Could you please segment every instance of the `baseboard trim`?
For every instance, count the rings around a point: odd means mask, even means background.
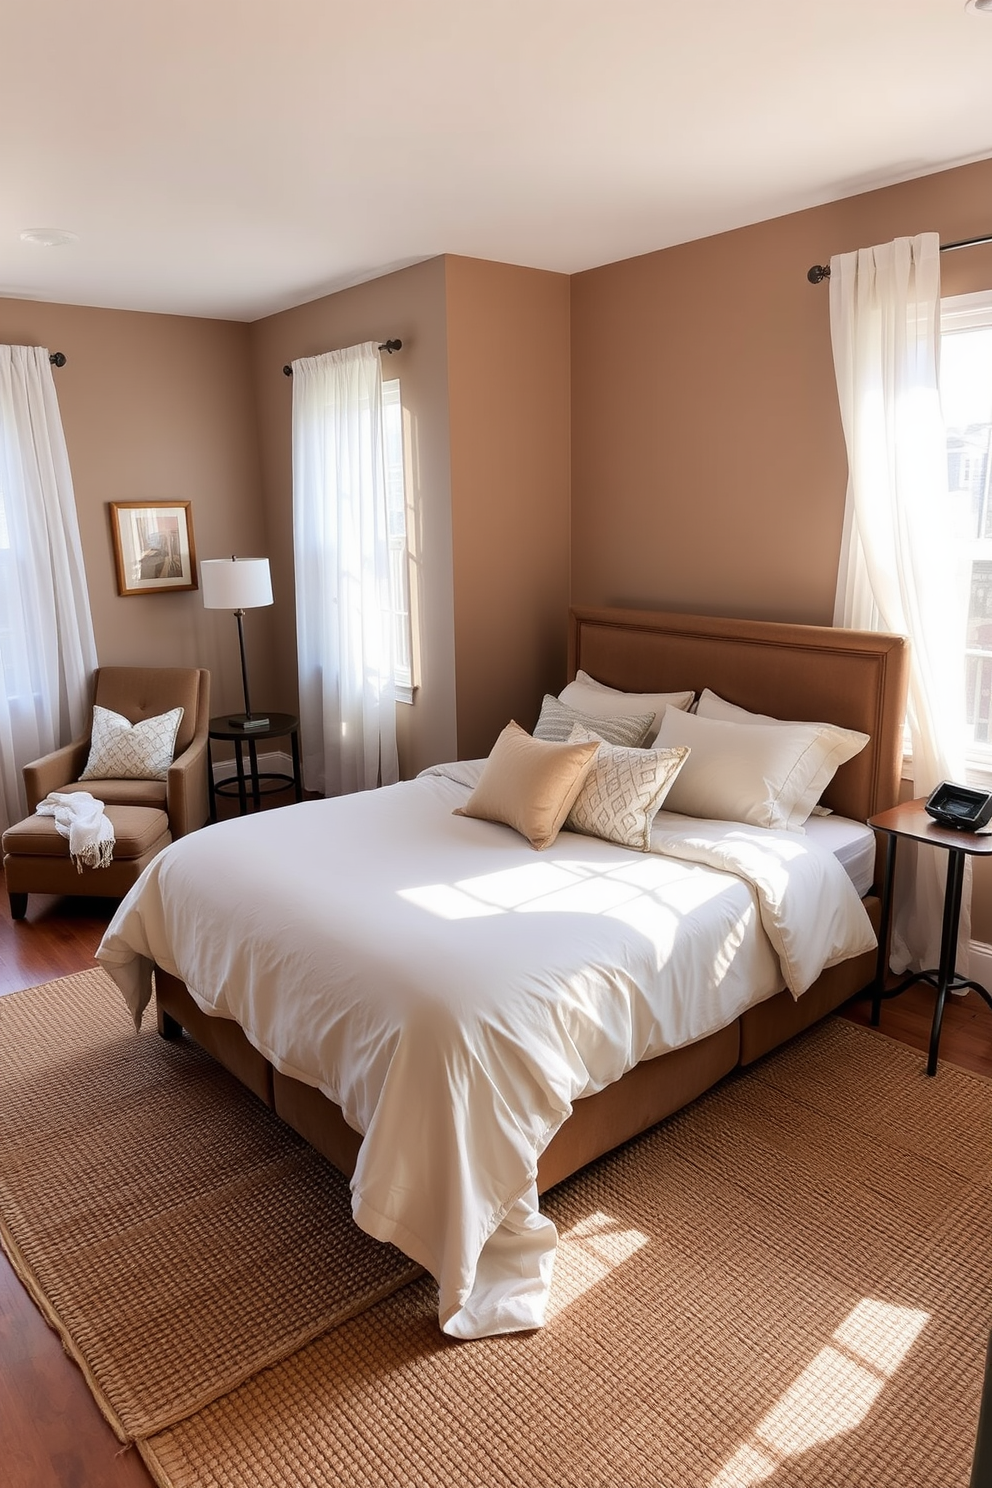
[[[273,751],[257,754],[259,774],[286,774],[292,781],[293,773],[293,764],[291,755],[283,751]],[[236,764],[233,756],[212,761],[212,771],[215,784],[221,781],[236,776]],[[247,758],[245,762],[247,772]]]
[[[992,986],[992,945],[972,940],[969,945],[969,960],[968,977],[987,988]]]

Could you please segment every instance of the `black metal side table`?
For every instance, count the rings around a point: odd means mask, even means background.
[[[280,789],[289,784],[294,785],[296,802],[302,801],[303,793],[298,734],[300,721],[296,716],[284,713],[268,713],[266,726],[246,729],[238,724],[238,715],[223,715],[210,719],[208,738],[208,778],[211,822],[216,820],[216,798],[218,794],[233,795],[236,787],[241,815],[248,811],[248,786],[250,782],[253,807],[257,811],[261,808],[262,782],[277,782],[276,786],[268,785],[266,789]],[[258,741],[289,736],[291,743],[293,775],[258,771],[257,746]],[[236,773],[215,783],[209,744],[213,739],[234,742]],[[246,771],[243,748],[246,744],[248,749],[248,767]]]
[[[872,1026],[878,1026],[882,1001],[898,996],[913,985],[926,981],[937,993],[929,1046],[927,1076],[936,1074],[941,1025],[948,993],[972,988],[992,1009],[992,996],[981,984],[957,975],[955,965],[965,864],[967,856],[992,856],[992,834],[942,827],[924,811],[926,797],[896,806],[868,819],[868,826],[887,835],[885,869],[875,978],[870,988]],[[909,975],[892,989],[884,990],[887,965],[896,847],[899,837],[947,850],[948,856],[943,912],[939,967]]]

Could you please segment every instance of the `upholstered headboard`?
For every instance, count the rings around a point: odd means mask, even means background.
[[[869,734],[870,742],[860,754],[840,768],[822,798],[837,813],[862,820],[897,803],[901,773],[903,728],[909,661],[908,641],[903,636],[806,625],[696,616],[677,613],[576,607],[570,611],[569,678],[580,668],[607,685],[630,691],[712,690],[738,706],[782,719],[831,722]]]

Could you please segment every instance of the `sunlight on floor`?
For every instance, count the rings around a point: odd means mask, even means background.
[[[647,1244],[649,1237],[636,1229],[622,1230],[617,1227],[617,1222],[603,1212],[596,1212],[559,1236],[553,1281],[546,1316],[548,1320],[563,1311],[579,1297],[590,1290]]]
[[[835,1331],[831,1345],[826,1345],[753,1430],[751,1439],[743,1443],[711,1483],[709,1488],[749,1488],[772,1477],[785,1460],[807,1451],[817,1444],[854,1430],[863,1420],[929,1320],[930,1314],[865,1298]]]

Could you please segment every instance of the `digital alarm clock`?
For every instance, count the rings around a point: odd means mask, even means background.
[[[925,805],[926,812],[942,826],[972,831],[977,831],[992,821],[992,793],[943,781],[931,794]]]

